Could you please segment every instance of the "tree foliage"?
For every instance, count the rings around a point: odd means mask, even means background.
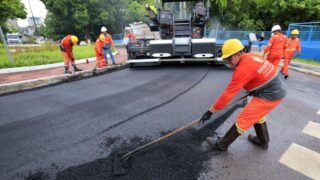
[[[320,0],[244,0],[210,0],[211,9],[211,17],[217,18],[224,27],[228,29],[235,29],[258,30],[263,30],[270,29],[275,24],[280,24],[284,29],[291,23],[298,22],[320,21]]]
[[[54,39],[59,39],[68,34],[73,34],[77,35],[82,39],[96,39],[102,26],[106,26],[109,33],[121,33],[128,24],[137,21],[142,21],[144,17],[147,13],[144,8],[145,4],[156,4],[156,0],[67,0],[41,0],[46,6],[48,13],[45,21],[46,25],[45,33]],[[258,30],[269,30],[275,24],[279,24],[285,29],[290,23],[297,22],[320,21],[320,0],[205,0],[210,9],[210,17],[215,20],[211,22],[217,22],[225,29]],[[215,23],[211,23],[213,29]],[[17,0],[9,0],[12,1],[19,1]]]
[[[20,0],[0,0],[0,26],[4,28],[6,32],[7,28],[7,27],[6,23],[8,19],[25,18],[26,18],[27,14],[27,13],[23,4]]]

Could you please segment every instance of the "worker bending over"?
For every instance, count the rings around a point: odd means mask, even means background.
[[[75,45],[77,45],[78,41],[78,39],[76,36],[72,35],[66,35],[68,36],[64,37],[59,46],[64,58],[64,65],[65,69],[64,73],[71,73],[71,71],[69,71],[69,64],[73,65],[74,71],[82,71],[81,69],[77,68],[77,66],[75,64],[75,59],[72,52],[74,44]]]
[[[281,33],[281,27],[278,25],[276,25],[272,27],[272,30],[271,30],[274,35],[270,39],[268,44],[264,50],[264,52],[263,56],[267,55],[267,60],[271,62],[275,67],[276,68],[278,68],[278,66],[283,55],[285,47],[286,39],[287,39],[285,35]]]
[[[105,45],[105,36],[102,34],[100,34],[99,38],[96,40],[94,50],[95,48],[96,60],[96,64],[95,69],[98,68],[102,68],[105,64],[106,63],[104,57],[103,48]]]
[[[249,135],[249,141],[265,149],[268,149],[269,136],[265,116],[273,110],[277,105],[281,103],[286,94],[286,86],[283,78],[272,64],[259,55],[252,53],[243,53],[244,47],[238,39],[230,39],[223,44],[222,51],[222,58],[230,64],[231,68],[235,68],[231,81],[223,93],[208,111],[203,114],[201,121],[204,122],[210,119],[211,115],[225,108],[231,99],[237,95],[239,91],[243,88],[248,91],[254,96],[239,114],[235,123],[222,138],[218,137],[210,138],[212,137],[207,137],[207,143],[214,149],[225,151],[232,142],[251,127],[254,126],[255,130],[257,136]]]
[[[298,52],[298,56],[300,56],[301,51],[301,47],[299,38],[297,38],[299,31],[296,29],[291,32],[290,38],[288,38],[285,45],[284,58],[284,64],[281,70],[281,71],[283,74],[285,79],[287,79],[289,74],[288,67],[288,66],[290,63],[296,52],[297,50]]]

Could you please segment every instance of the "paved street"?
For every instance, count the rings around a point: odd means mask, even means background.
[[[15,94],[0,96],[0,147],[0,179],[21,179],[38,176],[44,179],[108,179],[112,177],[108,170],[104,169],[103,163],[110,159],[111,152],[122,147],[127,146],[131,149],[142,143],[147,142],[198,118],[206,111],[223,90],[230,79],[232,71],[223,67],[200,66],[180,66],[149,67],[123,70],[99,76]],[[208,125],[198,125],[192,130],[177,136],[171,141],[161,144],[154,148],[150,148],[146,154],[142,153],[132,161],[131,172],[134,176],[117,177],[120,179],[180,179],[257,179],[297,179],[320,178],[319,172],[320,142],[318,127],[320,123],[320,83],[319,78],[298,73],[292,71],[287,82],[289,92],[287,98],[268,118],[269,130],[271,141],[268,151],[258,149],[246,140],[248,133],[242,136],[230,146],[228,152],[222,153],[213,152],[207,149],[206,143],[202,143],[206,136],[214,134],[213,130],[217,128],[217,133],[222,134],[230,127],[236,117],[237,113],[233,113],[219,128],[214,118]],[[149,162],[150,167],[139,167],[138,162],[142,161],[143,157],[160,157],[165,158],[169,157],[168,161]],[[165,166],[176,168],[180,166],[181,174]],[[164,147],[172,154],[161,154]],[[178,158],[170,159],[171,155]],[[219,118],[223,122],[226,118]],[[189,153],[185,157],[183,153]],[[134,171],[140,172],[134,175]],[[298,163],[293,160],[298,159]],[[303,158],[307,156],[312,158]]]

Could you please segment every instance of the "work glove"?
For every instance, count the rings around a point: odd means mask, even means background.
[[[205,121],[209,120],[211,117],[213,113],[208,110],[208,111],[204,113],[200,120],[200,122],[205,123]]]

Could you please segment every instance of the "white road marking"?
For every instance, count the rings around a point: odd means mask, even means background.
[[[309,177],[309,178],[316,179],[320,179],[320,154],[309,149],[294,143],[292,143],[285,153],[282,156],[279,161],[281,163],[292,169]]]
[[[305,127],[302,132],[306,134],[320,139],[320,124],[315,122],[309,121],[307,125]]]
[[[320,114],[320,108],[317,113],[319,116]]]

